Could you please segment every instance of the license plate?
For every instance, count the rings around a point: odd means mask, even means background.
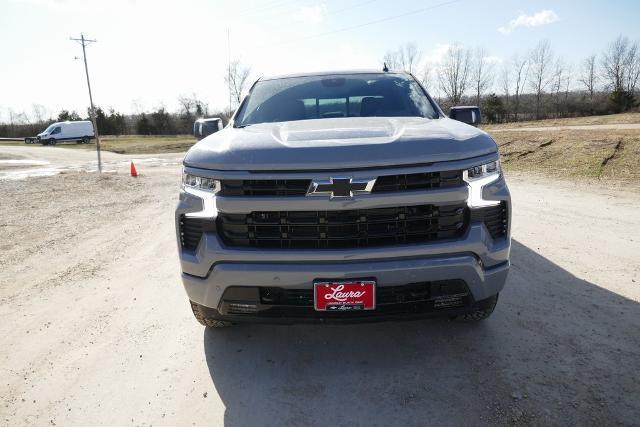
[[[375,281],[369,280],[352,280],[348,281],[319,281],[314,283],[314,306],[316,311],[350,311],[371,310],[375,309]]]

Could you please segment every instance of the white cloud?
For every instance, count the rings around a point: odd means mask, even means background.
[[[318,5],[303,7],[293,14],[293,18],[297,21],[307,24],[317,24],[322,23],[326,15],[327,7],[323,4]]]
[[[513,19],[505,26],[498,28],[498,31],[504,34],[509,34],[519,27],[534,27],[554,23],[560,19],[558,15],[552,10],[542,10],[531,15],[522,14]]]
[[[500,64],[504,61],[503,60],[502,58],[497,56],[490,55],[485,57],[484,58],[484,59],[487,63],[492,64]]]
[[[424,56],[424,63],[438,64],[442,63],[448,51],[451,46],[450,44],[438,44],[437,47],[432,50]]]

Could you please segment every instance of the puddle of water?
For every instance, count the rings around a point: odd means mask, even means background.
[[[39,169],[35,169],[23,170],[7,172],[0,172],[0,179],[13,180],[19,180],[34,177],[39,177],[52,176],[58,174],[63,171],[61,169],[53,168],[41,168]]]
[[[47,161],[34,160],[24,159],[9,159],[7,160],[0,160],[0,165],[26,165],[41,166],[46,165],[51,163]]]
[[[84,164],[72,164],[64,167],[50,168],[40,168],[28,169],[0,172],[0,180],[19,180],[34,177],[52,176],[65,171],[84,171],[90,173],[97,172],[97,161],[91,161]],[[133,159],[134,163],[142,164],[148,167],[179,165],[181,162],[173,162],[158,158],[146,158],[144,159]],[[103,162],[103,172],[110,173],[116,173],[116,169],[128,167],[131,161],[119,161],[113,161]],[[49,164],[50,162],[34,160],[1,160],[0,164],[12,164],[28,166],[40,166]]]

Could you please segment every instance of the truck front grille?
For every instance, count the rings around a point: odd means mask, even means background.
[[[433,172],[409,174],[379,176],[373,188],[372,192],[395,192],[411,190],[420,190],[438,188],[445,188],[458,186],[463,184],[462,175],[462,171],[444,171],[442,172]]]
[[[310,185],[311,181],[307,179],[295,180],[284,180],[223,180],[221,183],[221,190],[220,195],[227,196],[294,196],[305,195]]]
[[[412,190],[425,190],[437,188],[448,188],[463,185],[462,171],[442,171],[421,173],[378,176],[372,192],[376,193],[405,191]],[[308,179],[257,180],[222,180],[220,195],[228,197],[239,196],[305,196],[312,180]]]
[[[465,204],[443,206],[427,205],[402,207],[333,211],[282,211],[254,212],[247,214],[235,214],[221,213],[218,217],[218,233],[227,246],[290,249],[332,249],[369,247],[428,242],[459,237],[464,233],[468,223],[468,211]]]

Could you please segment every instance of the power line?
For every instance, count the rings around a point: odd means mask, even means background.
[[[75,41],[80,43],[82,47],[84,64],[89,95],[90,103],[90,113],[94,129],[94,133],[96,140],[96,144],[98,163],[98,169],[99,173],[102,173],[101,155],[100,148],[100,143],[99,134],[96,121],[95,107],[94,107],[90,82],[86,53],[86,46],[97,41],[94,39],[86,39],[82,33],[79,39],[70,37],[70,40]]]
[[[382,18],[364,23],[338,29],[322,33],[320,33],[308,36],[299,37],[261,46],[260,47],[276,46],[279,45],[293,43],[302,41],[321,37],[364,27],[405,17],[410,15],[422,13],[431,10],[460,2],[464,0],[451,0],[430,6],[421,8],[395,15]]]

